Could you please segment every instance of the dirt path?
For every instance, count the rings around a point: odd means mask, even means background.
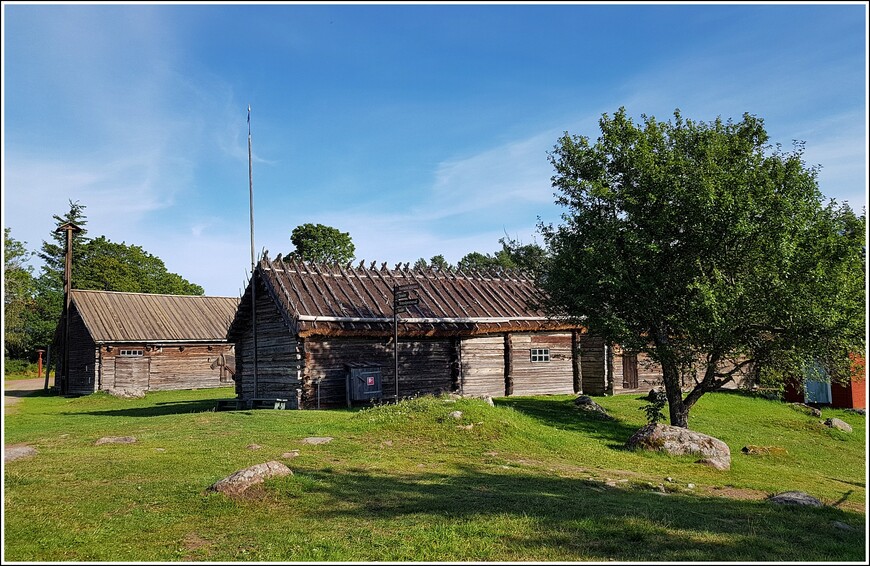
[[[12,406],[19,401],[21,397],[32,394],[44,388],[45,382],[45,378],[36,378],[32,379],[12,380],[4,381],[4,407],[8,407]],[[53,377],[49,379],[49,388],[55,383]]]

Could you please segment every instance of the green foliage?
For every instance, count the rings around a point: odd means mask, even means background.
[[[83,245],[73,272],[73,287],[79,289],[183,295],[203,295],[204,291],[201,286],[191,283],[178,275],[168,272],[163,261],[147,252],[139,246],[111,242],[103,236],[91,240]]]
[[[27,320],[26,313],[32,300],[33,284],[32,268],[25,263],[32,254],[25,247],[26,243],[18,241],[11,237],[11,229],[7,227],[4,231],[4,273],[3,277],[4,295],[4,356],[20,357],[25,353],[27,345]]]
[[[346,264],[354,259],[355,248],[349,233],[342,232],[335,228],[319,224],[306,223],[293,229],[290,240],[296,248],[287,255],[300,260],[321,263],[331,263]]]
[[[667,396],[663,390],[656,390],[652,395],[652,399],[647,403],[639,408],[641,410],[645,413],[648,424],[654,424],[658,422],[666,420],[663,410],[667,403]]]
[[[604,115],[600,121],[601,137],[592,145],[587,137],[564,134],[550,155],[559,204],[567,209],[562,226],[540,226],[553,259],[540,279],[550,313],[584,320],[590,331],[632,350],[645,352],[662,365],[672,424],[686,426],[690,407],[704,394],[730,381],[735,362],[747,370],[757,359],[759,372],[788,351],[793,361],[821,360],[834,375],[846,365],[848,351],[864,351],[864,216],[857,217],[846,205],[825,205],[817,186],[817,169],[804,166],[801,143],[790,153],[771,147],[761,119],[745,113],[741,122],[715,120],[709,123],[686,120],[676,110],[673,122],[664,123],[646,116],[636,125],[621,107],[612,117]],[[697,385],[683,398],[681,387],[697,378]],[[799,371],[797,362],[788,371]]]
[[[449,262],[447,262],[443,255],[439,254],[434,256],[427,262],[424,258],[420,258],[415,262],[414,267],[423,269],[427,268],[431,268],[438,271],[445,271],[451,269]]]
[[[542,272],[547,260],[547,251],[536,243],[524,244],[508,237],[498,240],[503,248],[492,254],[485,254],[478,252],[472,252],[466,255],[458,262],[457,267],[463,271],[501,271],[509,269],[518,269],[530,275]]]

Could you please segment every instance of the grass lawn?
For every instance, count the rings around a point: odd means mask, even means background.
[[[724,440],[732,450],[732,469],[722,472],[694,463],[695,458],[626,451],[622,443],[645,422],[639,396],[596,398],[617,420],[605,421],[573,408],[573,395],[496,399],[496,408],[474,399],[423,398],[364,410],[282,411],[267,410],[214,412],[215,400],[230,394],[227,389],[154,393],[138,400],[117,399],[101,393],[74,399],[43,394],[24,398],[4,420],[5,445],[29,443],[39,454],[5,464],[5,560],[20,561],[751,561],[866,562],[866,468],[865,417],[826,408],[821,419],[836,416],[855,428],[851,435],[827,428],[819,420],[778,402],[732,393],[707,394],[691,412],[690,427]],[[211,483],[240,469],[270,460],[284,461],[295,474],[269,480],[235,499],[205,490]],[[822,508],[779,506],[763,501],[768,495],[789,490],[805,491],[827,504]],[[751,444],[785,449],[770,456],[744,455],[740,448]],[[136,436],[137,443],[93,445],[102,436]],[[335,440],[319,446],[301,443],[308,436],[331,436]],[[298,448],[297,458],[282,459],[282,454]],[[458,421],[448,415],[457,409],[464,413]]]

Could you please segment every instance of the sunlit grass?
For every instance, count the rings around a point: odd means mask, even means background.
[[[214,411],[216,399],[228,396],[226,389],[153,393],[143,399],[123,400],[101,393],[73,399],[41,394],[23,399],[5,422],[5,444],[27,443],[38,449],[37,456],[5,464],[5,559],[19,561],[409,561],[865,561],[865,417],[829,409],[822,417],[837,416],[853,426],[853,434],[832,432],[819,421],[781,403],[735,394],[706,395],[691,414],[690,427],[726,440],[732,450],[732,469],[723,473],[694,463],[694,458],[628,451],[622,446],[630,434],[645,423],[639,396],[596,398],[616,419],[608,422],[574,409],[571,396],[497,399],[495,408],[479,400],[426,397],[363,410],[283,411]],[[238,500],[205,490],[213,482],[241,468],[274,459],[284,461],[295,473],[250,489]],[[798,489],[823,500],[826,508],[774,507],[762,499],[771,493]],[[746,444],[780,446],[787,455],[750,457],[739,451]],[[135,436],[136,444],[93,446],[102,436]],[[300,442],[307,436],[330,436],[332,443],[314,446]],[[281,459],[289,450],[300,450],[297,458]],[[835,521],[854,527],[853,531],[836,528]]]

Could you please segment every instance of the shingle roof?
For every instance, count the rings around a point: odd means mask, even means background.
[[[357,266],[324,265],[283,259],[279,255],[274,261],[265,256],[257,265],[257,273],[269,294],[278,305],[289,328],[299,335],[379,335],[392,332],[393,290],[396,286],[418,284],[419,304],[408,307],[408,311],[399,315],[401,334],[480,334],[489,332],[571,328],[577,326],[548,319],[545,313],[533,306],[537,290],[533,281],[518,271],[508,271],[496,273],[465,273],[456,271],[413,268],[388,269],[385,263],[376,268],[374,262],[367,268],[363,261]],[[241,316],[249,313],[251,288],[249,284],[229,333],[231,337],[240,330]]]
[[[239,304],[238,298],[196,296],[186,296],[82,290],[72,290],[71,299],[95,342],[184,341],[225,341],[227,329]]]

